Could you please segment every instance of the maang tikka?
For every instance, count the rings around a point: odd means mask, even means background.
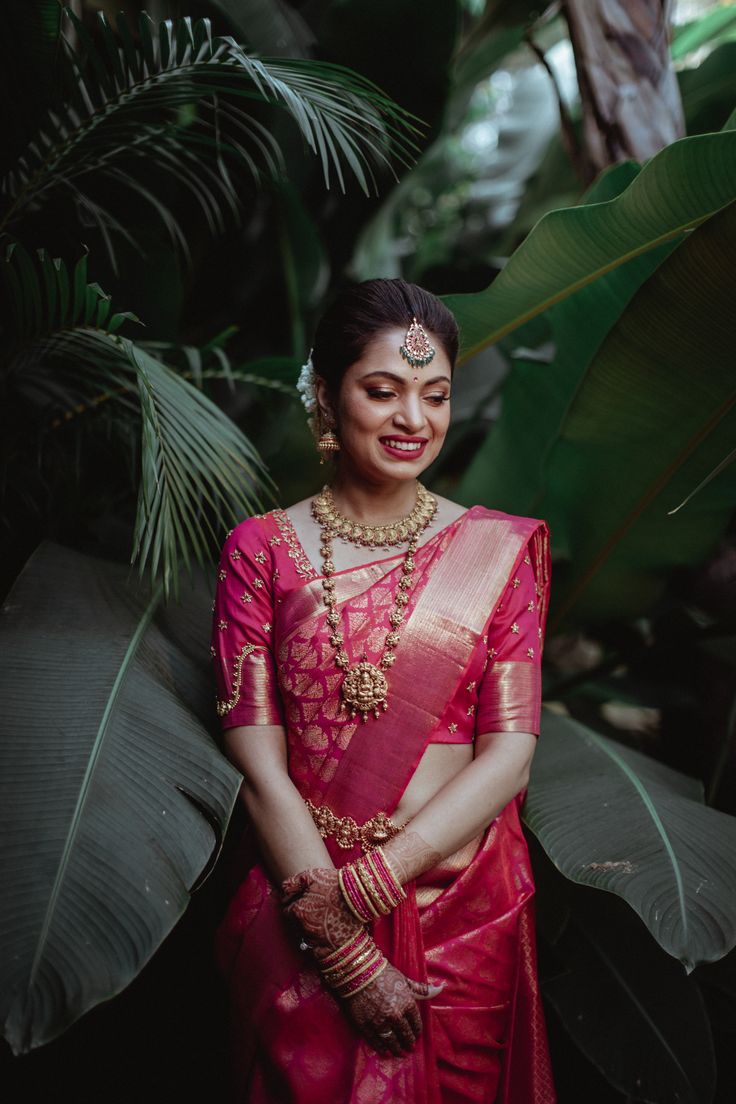
[[[430,363],[434,357],[436,350],[430,343],[428,335],[423,327],[414,316],[399,351],[402,357],[413,367],[423,367]]]

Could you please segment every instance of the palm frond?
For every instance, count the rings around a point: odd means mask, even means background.
[[[252,56],[231,37],[213,37],[209,20],[165,20],[157,25],[144,13],[139,17],[137,41],[130,24],[121,16],[115,33],[102,13],[98,16],[96,40],[70,9],[64,8],[66,39],[67,60],[73,71],[75,92],[71,100],[57,105],[0,186],[6,207],[0,229],[8,230],[28,209],[36,209],[61,186],[76,187],[79,180],[102,172],[141,195],[144,185],[129,172],[130,162],[143,156],[169,170],[175,162],[178,175],[210,212],[237,204],[237,194],[225,163],[241,165],[254,174],[279,172],[281,164],[279,147],[259,117],[266,105],[283,110],[293,119],[309,149],[319,157],[327,188],[334,175],[343,191],[348,170],[368,195],[375,184],[375,168],[409,161],[416,149],[416,122],[370,81],[343,67],[304,60],[269,61]],[[93,196],[93,180],[86,181],[83,194],[88,214],[110,230],[114,223]],[[161,200],[150,192],[145,197],[153,203],[175,237],[174,217]]]
[[[265,496],[272,497],[273,485],[254,447],[236,425],[196,385],[151,351],[118,332],[124,321],[138,320],[128,312],[114,311],[109,297],[97,284],[88,282],[86,257],[82,257],[71,272],[63,261],[40,250],[35,258],[16,242],[6,250],[0,276],[9,291],[8,302],[15,329],[7,332],[13,343],[5,367],[8,393],[22,394],[44,410],[52,427],[70,414],[92,411],[103,403],[116,410],[116,420],[136,433],[118,433],[118,439],[139,450],[139,490],[131,561],[162,581],[166,595],[176,594],[182,565],[191,570],[192,558],[203,565],[209,562],[210,542],[220,543],[223,532],[243,517],[263,508]],[[222,361],[217,357],[211,373],[223,375]]]

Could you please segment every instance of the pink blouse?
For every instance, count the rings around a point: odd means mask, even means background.
[[[218,712],[222,729],[243,725],[284,725],[284,712],[279,688],[274,635],[274,611],[289,591],[319,577],[300,543],[288,515],[279,508],[266,514],[246,519],[228,534],[221,551],[213,613],[211,653],[214,662]],[[527,549],[495,610],[490,612],[480,647],[475,648],[464,677],[431,736],[431,743],[472,743],[476,734],[510,730],[539,734],[541,699],[541,661],[543,641],[534,575]],[[398,557],[386,557],[388,565]]]

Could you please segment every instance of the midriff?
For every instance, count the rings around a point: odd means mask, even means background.
[[[456,775],[474,759],[474,745],[470,743],[462,744],[429,744],[425,750],[419,763],[396,808],[391,814],[392,821],[397,824],[402,824],[414,817],[424,805]]]

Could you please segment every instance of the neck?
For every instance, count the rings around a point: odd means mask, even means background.
[[[392,481],[386,484],[373,484],[347,477],[339,471],[331,483],[336,508],[352,520],[363,523],[383,524],[401,519],[411,512],[417,502],[417,482],[413,479]]]

